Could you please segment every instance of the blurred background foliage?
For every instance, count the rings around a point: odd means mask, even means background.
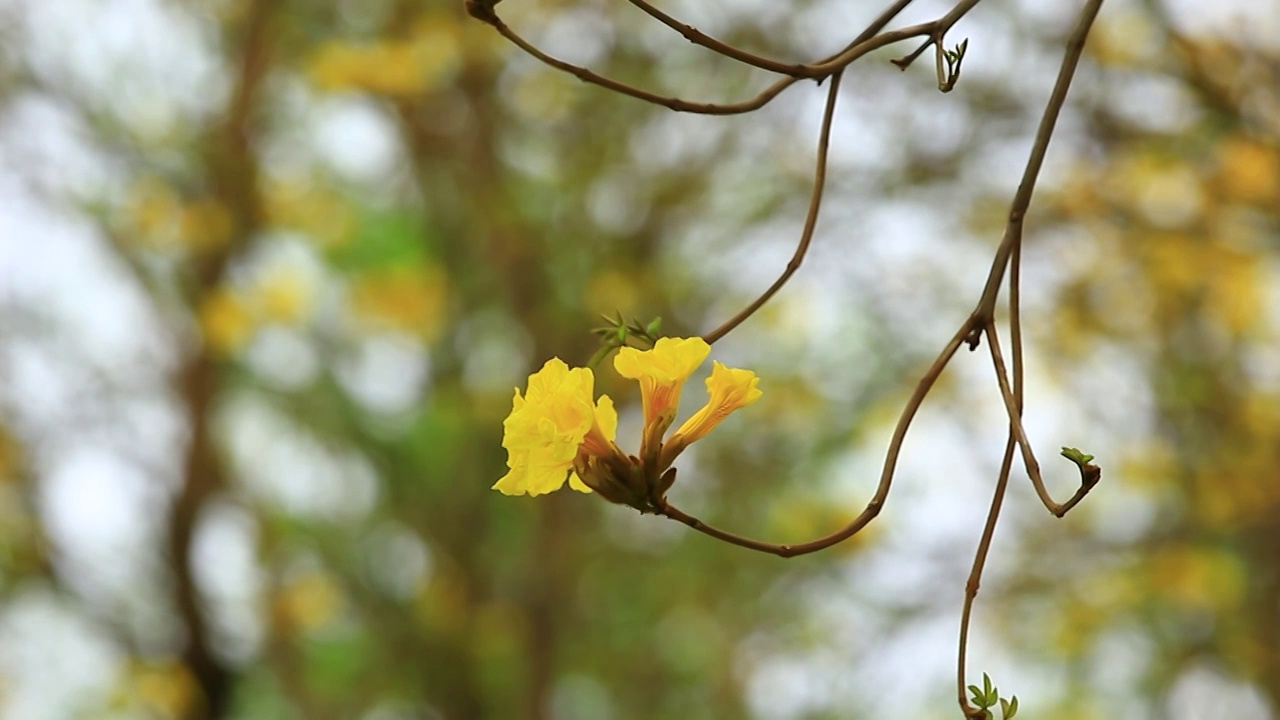
[[[540,67],[444,0],[3,0],[0,15],[0,704],[7,718],[930,718],[956,716],[951,679],[963,583],[1006,432],[997,391],[981,354],[959,356],[914,427],[887,511],[862,535],[825,553],[790,561],[750,553],[576,493],[509,499],[488,488],[505,471],[500,429],[514,387],[551,355],[585,363],[599,312],[663,318],[667,334],[703,333],[744,305],[782,269],[804,214],[823,90],[798,84],[759,113],[722,119],[672,114]],[[1111,0],[1095,28],[1030,217],[1024,273],[1029,427],[1057,493],[1070,492],[1074,472],[1050,451],[1071,444],[1099,456],[1105,482],[1066,520],[1051,521],[1019,472],[978,604],[971,658],[1034,718],[1268,718],[1280,713],[1280,15],[1270,3]],[[765,397],[682,458],[675,502],[723,526],[780,543],[805,540],[842,525],[869,498],[894,417],[924,366],[974,305],[1039,113],[1048,93],[1075,5],[987,0],[955,29],[971,46],[955,93],[939,95],[927,61],[902,73],[887,62],[915,46],[875,53],[847,72],[833,143],[829,192],[813,250],[792,286],[716,348],[715,358],[759,372]],[[552,53],[642,86],[696,100],[742,100],[769,80],[695,48],[620,1],[508,0],[503,17]],[[668,10],[711,34],[780,58],[813,58],[840,47],[881,9],[875,3],[668,3]],[[638,435],[638,395],[606,369],[597,384],[621,403],[620,442]],[[899,22],[932,20],[948,6],[921,0]]]

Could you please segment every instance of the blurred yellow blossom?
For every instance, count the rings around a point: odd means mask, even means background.
[[[419,95],[436,89],[452,78],[461,65],[461,54],[455,24],[436,19],[420,23],[410,38],[384,41],[364,45],[335,41],[324,45],[310,61],[309,74],[313,83],[322,90],[361,90],[391,96]]]
[[[149,711],[162,718],[177,718],[188,717],[195,708],[200,696],[199,687],[187,667],[176,659],[160,663],[138,663],[130,672],[129,679],[132,686],[130,694]]]
[[[275,610],[277,619],[293,631],[304,634],[324,626],[337,616],[342,609],[345,600],[342,590],[328,573],[320,571],[312,571],[298,577],[286,585],[275,598]]]
[[[1242,138],[1234,138],[1223,142],[1217,148],[1217,157],[1222,188],[1230,198],[1244,201],[1274,204],[1280,202],[1280,156],[1276,148]]]
[[[211,352],[225,356],[233,355],[240,351],[252,336],[255,329],[255,322],[249,307],[243,298],[228,288],[221,287],[211,292],[202,302],[198,312],[200,327],[207,345]]]
[[[308,316],[314,303],[315,288],[312,281],[297,268],[277,267],[270,270],[261,277],[255,287],[255,307],[261,314],[264,319],[285,324],[291,324],[299,322]]]
[[[183,250],[199,253],[206,253],[223,249],[231,239],[234,231],[233,220],[223,203],[211,198],[185,199],[169,185],[157,178],[144,178],[132,187],[126,207],[127,222],[135,242],[154,250]]]
[[[182,207],[179,220],[180,234],[185,246],[197,252],[210,252],[222,249],[230,242],[233,232],[233,222],[230,214],[222,203],[211,199],[193,201]]]
[[[368,320],[420,335],[429,340],[437,336],[445,319],[448,290],[445,276],[433,265],[417,264],[396,267],[363,274],[354,280],[351,289],[351,305],[357,314]]]
[[[299,231],[323,248],[331,248],[343,245],[351,239],[354,222],[350,203],[337,193],[298,181],[283,181],[268,184],[265,190],[267,217],[273,225]]]

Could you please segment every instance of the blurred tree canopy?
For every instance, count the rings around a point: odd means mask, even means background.
[[[10,718],[857,718],[957,716],[951,687],[959,604],[1007,423],[985,361],[959,356],[916,423],[889,506],[867,532],[826,552],[786,562],[715,542],[674,523],[572,493],[512,499],[489,490],[505,469],[501,435],[513,388],[552,355],[583,365],[600,312],[663,318],[663,333],[690,337],[715,326],[760,293],[785,265],[803,220],[824,89],[800,82],[759,113],[726,119],[681,115],[580,83],[525,56],[451,0],[5,0],[0,11],[0,704]],[[1040,446],[1085,446],[1108,468],[1105,483],[1062,522],[1044,513],[1019,467],[976,617],[969,667],[990,672],[1032,718],[1272,718],[1280,709],[1280,10],[1260,3],[1197,7],[1156,0],[1110,0],[1095,27],[1028,220],[1023,288],[1028,360],[1027,427]],[[779,542],[802,542],[846,523],[870,495],[891,427],[915,380],[976,298],[1076,9],[988,0],[954,30],[971,41],[956,90],[940,95],[927,61],[901,72],[887,61],[915,47],[883,49],[848,70],[832,141],[826,204],[810,256],[788,288],[715,349],[715,357],[759,372],[764,397],[682,458],[678,500],[718,524]],[[694,47],[624,3],[507,0],[503,18],[559,57],[664,93],[724,102],[755,94],[769,78]],[[788,4],[726,1],[666,8],[710,34],[771,56],[807,60],[840,49],[881,7],[816,0]],[[597,382],[620,403],[620,438],[639,434],[638,392],[609,370]],[[929,21],[951,6],[920,2],[900,23]]]

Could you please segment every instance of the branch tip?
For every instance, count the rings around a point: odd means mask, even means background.
[[[487,24],[497,27],[500,22],[493,7],[502,0],[464,0],[464,6],[468,15]]]

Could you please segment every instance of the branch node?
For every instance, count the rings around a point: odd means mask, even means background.
[[[927,40],[919,47],[914,51],[907,55],[900,58],[890,60],[890,62],[896,66],[901,70],[905,71],[919,56],[936,41],[931,37]]]
[[[975,325],[967,334],[963,341],[971,352],[976,351],[980,344],[983,333],[983,329],[981,325]]]
[[[465,10],[470,16],[487,24],[497,27],[500,22],[493,7],[502,0],[464,0]]]

